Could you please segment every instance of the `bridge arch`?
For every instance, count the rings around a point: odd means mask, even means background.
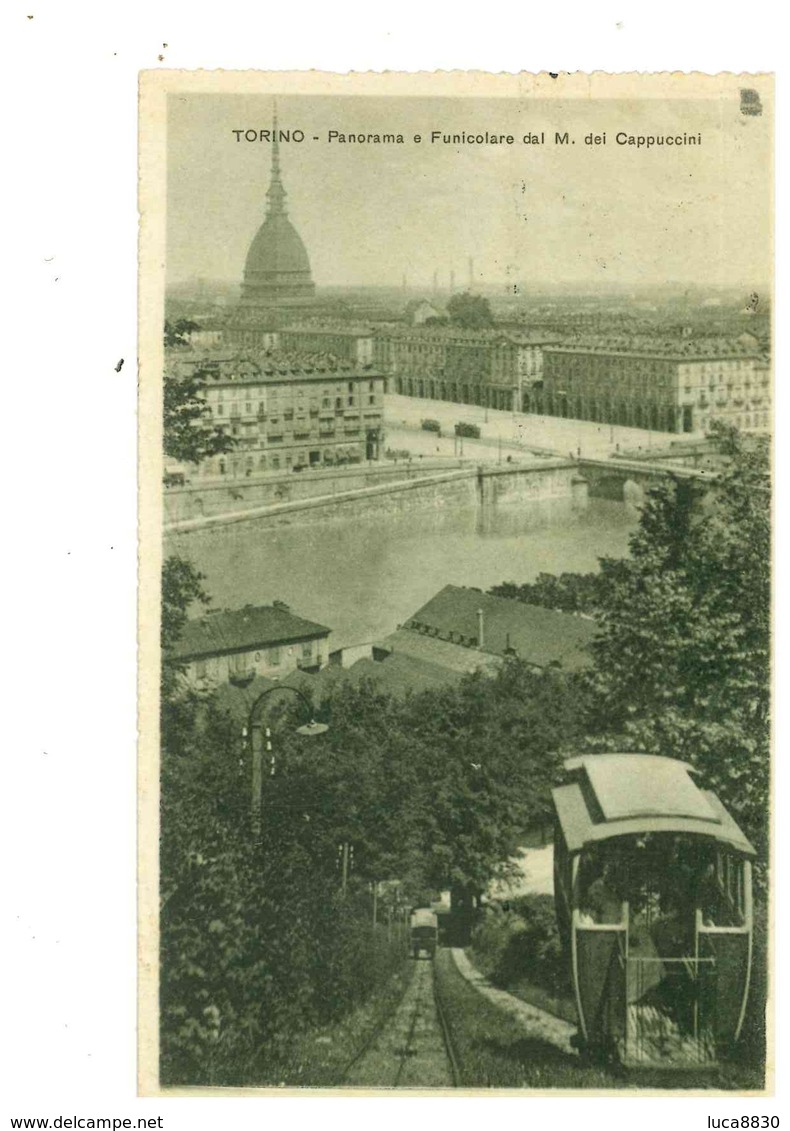
[[[645,500],[645,488],[643,483],[631,478],[628,478],[622,481],[621,492],[622,501],[630,506],[641,507]]]

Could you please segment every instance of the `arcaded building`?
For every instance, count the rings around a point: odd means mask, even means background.
[[[547,338],[495,329],[467,329],[451,326],[426,327],[386,327],[377,332],[374,342],[374,365],[391,376],[390,390],[406,395],[476,405],[511,411],[521,411],[526,393],[542,374],[542,352]]]
[[[715,419],[745,430],[764,431],[770,427],[770,372],[758,349],[746,342],[707,338],[667,340],[635,337],[619,339],[589,339],[546,346],[543,353],[542,389],[535,394],[533,411],[549,415],[679,433],[704,432]]]

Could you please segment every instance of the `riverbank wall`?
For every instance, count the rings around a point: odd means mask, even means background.
[[[586,505],[586,486],[579,478],[575,462],[557,459],[540,461],[530,465],[462,467],[409,478],[352,487],[334,480],[332,493],[255,505],[251,499],[234,500],[237,505],[234,509],[166,522],[165,533],[182,533],[242,522],[252,522],[274,527],[310,524],[340,519],[346,521],[373,513],[380,515],[398,515],[412,511],[441,511],[452,507],[477,506],[484,510],[510,505],[552,499],[564,499],[578,509]]]
[[[237,479],[224,478],[197,480],[184,486],[166,488],[164,492],[164,520],[167,525],[188,520],[338,494],[395,482],[407,482],[443,472],[469,469],[469,463],[459,460],[415,460],[372,464],[368,463],[334,468]]]

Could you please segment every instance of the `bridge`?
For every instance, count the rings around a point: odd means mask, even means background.
[[[683,466],[637,460],[580,458],[576,462],[579,476],[586,482],[589,497],[637,504],[643,500],[647,490],[670,480],[698,483],[701,496],[707,494],[717,480],[717,472]]]

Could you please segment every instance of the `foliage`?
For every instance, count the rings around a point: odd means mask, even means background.
[[[489,327],[494,324],[494,319],[488,299],[483,296],[465,292],[452,295],[447,304],[447,313],[451,322],[464,328],[475,329]]]
[[[515,982],[526,975],[532,982],[556,996],[567,995],[569,989],[567,963],[561,948],[552,896],[531,894],[510,901],[505,910],[497,907],[488,908],[472,935],[472,945],[474,952],[482,957],[485,970],[496,984],[508,988]]]
[[[181,376],[166,372],[164,376],[163,405],[163,443],[165,456],[180,462],[196,464],[208,457],[232,451],[236,445],[236,438],[225,434],[223,427],[210,422],[210,413],[204,397],[205,376],[200,370],[187,376]],[[165,349],[176,350],[189,347],[189,333],[200,328],[198,324],[186,319],[181,319],[173,323],[165,321],[164,336]]]
[[[232,451],[236,445],[236,439],[226,434],[221,426],[209,422],[210,414],[203,395],[205,380],[200,372],[186,376],[178,376],[167,372],[164,377],[163,422],[163,440],[165,456],[183,463],[197,463],[208,457]]]
[[[190,607],[195,603],[207,605],[211,602],[201,583],[206,579],[188,560],[172,554],[164,560],[162,571],[162,595],[160,635],[162,649],[165,654],[177,641],[188,619]]]
[[[563,573],[559,576],[541,572],[533,583],[504,582],[488,590],[492,595],[519,600],[526,603],[566,612],[595,616],[605,603],[608,589],[620,571],[621,563],[616,560],[603,560],[601,571],[583,574]]]
[[[161,702],[169,708],[163,712],[162,725],[174,735],[179,728],[180,715],[187,709],[187,732],[193,707],[181,701],[179,675],[185,667],[172,657],[171,650],[178,639],[187,621],[190,608],[195,604],[208,605],[210,600],[202,586],[204,576],[188,561],[176,555],[171,555],[164,560],[162,569],[160,634],[161,654]]]
[[[189,336],[192,332],[200,329],[199,323],[186,319],[180,319],[173,323],[166,320],[164,328],[164,340],[165,348],[170,349],[188,347],[190,343]]]
[[[526,823],[546,816],[557,767],[556,747],[575,733],[576,697],[560,675],[541,676],[514,660],[495,678],[474,675],[455,687],[400,699],[380,693],[375,684],[341,685],[314,712],[331,724],[320,738],[307,738],[294,731],[302,705],[281,709],[274,726],[275,774],[266,778],[257,843],[250,824],[249,763],[235,722],[214,700],[180,696],[165,709],[179,724],[164,729],[162,793],[162,1066],[168,1081],[240,1083],[261,1076],[261,1058],[279,1057],[308,1028],[338,1019],[379,989],[403,955],[382,943],[383,926],[373,930],[371,882],[399,879],[379,905],[382,921],[428,890],[452,886],[479,892],[504,865]],[[346,890],[342,891],[338,849],[345,843],[352,851]],[[176,594],[193,593],[191,584],[182,584]]]
[[[631,542],[631,557],[622,563],[607,591],[599,617],[601,632],[593,647],[596,665],[590,678],[591,730],[606,741],[613,734],[626,738],[627,748],[687,759],[697,766],[758,847],[763,865],[767,859],[767,819],[769,792],[770,626],[770,498],[768,472],[759,454],[739,450],[704,505],[699,507],[688,485],[679,482],[651,492]]]
[[[161,1023],[162,1075],[165,1082],[240,1084],[265,1076],[263,1065],[287,1056],[289,1043],[311,1026],[333,1020],[369,996],[402,959],[402,950],[388,944],[382,931],[373,931],[369,900],[359,885],[344,898],[336,878],[334,854],[326,852],[326,840],[305,835],[305,806],[291,788],[294,779],[284,775],[268,789],[260,839],[254,835],[250,818],[249,765],[233,720],[208,699],[195,714],[188,756],[164,748],[162,766],[161,915]]]

